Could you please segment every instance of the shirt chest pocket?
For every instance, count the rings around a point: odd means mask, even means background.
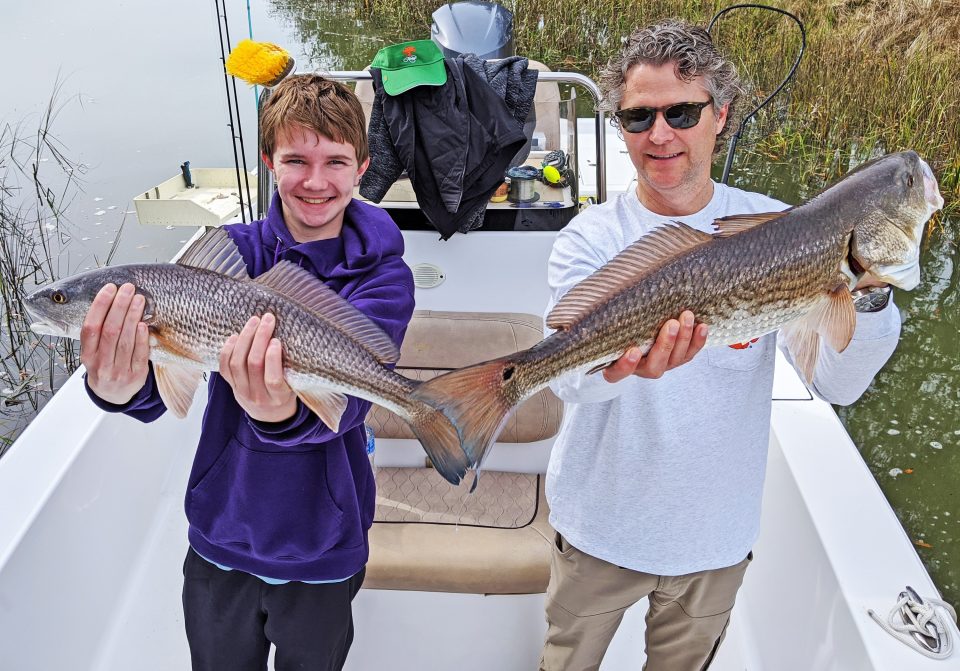
[[[728,346],[711,347],[706,350],[710,365],[718,368],[741,371],[750,371],[755,369],[765,362],[770,362],[774,359],[775,338],[771,335],[767,335],[746,342]]]

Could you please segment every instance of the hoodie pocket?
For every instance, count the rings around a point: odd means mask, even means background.
[[[315,558],[333,547],[341,540],[343,513],[332,497],[327,480],[327,450],[279,453],[250,450],[234,438],[227,445],[213,466],[188,495],[187,516],[191,526],[213,544],[232,548],[264,560],[299,560]]]

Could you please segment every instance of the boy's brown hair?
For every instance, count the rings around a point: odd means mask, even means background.
[[[261,150],[267,157],[272,158],[278,137],[292,125],[300,125],[336,142],[350,144],[355,148],[358,164],[362,164],[368,157],[369,153],[364,114],[360,103],[353,91],[344,85],[315,74],[290,75],[276,86],[263,104],[260,111],[260,122]]]

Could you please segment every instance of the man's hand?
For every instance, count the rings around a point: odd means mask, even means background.
[[[147,325],[141,321],[145,305],[144,297],[135,293],[134,285],[127,283],[118,288],[113,284],[106,284],[95,297],[81,327],[81,361],[87,369],[87,382],[91,390],[100,398],[110,403],[121,405],[129,402],[145,383],[148,375],[149,342]]]
[[[692,311],[683,311],[679,320],[669,319],[662,327],[655,342],[646,356],[642,356],[639,348],[632,347],[619,359],[603,371],[604,380],[611,383],[618,382],[631,375],[649,379],[659,379],[666,371],[689,362],[704,346],[708,333],[708,327],[704,324],[696,324]]]
[[[231,386],[238,404],[255,420],[265,422],[278,422],[286,420],[293,416],[297,409],[297,397],[283,376],[282,346],[279,340],[272,337],[276,322],[272,314],[266,313],[262,318],[252,317],[238,334],[232,335],[225,344],[219,357],[219,373]]]

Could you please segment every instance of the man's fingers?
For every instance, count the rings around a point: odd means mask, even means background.
[[[633,373],[642,357],[639,348],[632,347],[627,350],[623,356],[603,370],[602,374],[606,382],[615,383],[620,381]]]
[[[705,345],[709,334],[709,330],[706,324],[701,323],[696,326],[693,337],[691,340],[690,346],[687,351],[687,361],[692,360],[702,349]]]
[[[693,337],[695,325],[695,321],[693,312],[686,310],[681,313],[679,320],[679,329],[667,365],[667,369],[675,367],[689,361],[688,351]]]
[[[671,319],[666,322],[661,329],[655,342],[646,356],[637,367],[637,372],[643,377],[654,379],[661,377],[668,368],[670,360],[680,328],[680,324],[677,320]]]

